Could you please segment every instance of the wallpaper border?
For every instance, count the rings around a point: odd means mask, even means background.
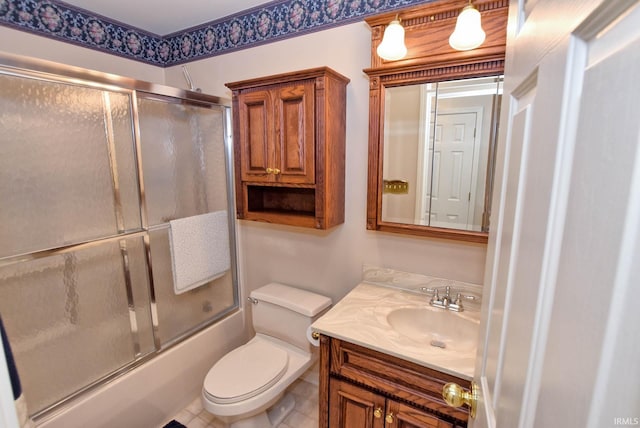
[[[215,56],[359,21],[368,16],[433,1],[429,0],[276,0],[225,18],[163,36],[150,33],[57,0],[0,0],[0,25],[32,33],[38,35],[161,67],[167,67]]]

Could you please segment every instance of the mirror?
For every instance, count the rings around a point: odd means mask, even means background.
[[[372,31],[371,50],[371,68],[363,70],[369,77],[369,161],[367,205],[367,229],[381,231],[483,243],[488,241],[493,181],[493,169],[504,68],[508,3],[500,0],[474,0],[474,5],[480,12],[486,39],[480,47],[467,51],[457,51],[450,47],[448,40],[455,27],[457,16],[469,1],[462,0],[435,0],[426,4],[365,19]],[[395,61],[385,61],[375,53],[387,26],[397,16],[405,29],[406,57]]]
[[[491,181],[502,89],[502,76],[496,76],[384,88],[383,169],[382,221],[488,233],[488,214],[490,210]]]

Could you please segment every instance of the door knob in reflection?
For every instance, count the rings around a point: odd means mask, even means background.
[[[462,387],[455,383],[447,383],[443,388],[442,394],[443,398],[448,405],[452,407],[460,407],[466,403],[469,407],[470,417],[474,418],[476,414],[476,410],[478,395],[477,385],[472,381],[471,387],[471,391],[465,391]]]

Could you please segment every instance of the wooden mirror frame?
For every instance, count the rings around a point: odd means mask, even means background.
[[[384,88],[389,87],[477,77],[496,76],[504,73],[508,0],[473,0],[472,4],[481,12],[483,28],[486,34],[485,42],[478,48],[468,51],[457,51],[449,46],[448,39],[454,29],[459,12],[468,4],[469,0],[437,0],[420,6],[383,14],[365,19],[372,31],[371,56],[371,68],[363,70],[370,78],[368,182],[367,207],[367,229],[381,231],[483,243],[488,242],[488,233],[401,223],[386,222],[382,220],[383,161],[384,145]],[[386,61],[379,57],[376,51],[387,25],[398,15],[405,30],[405,42],[408,52],[405,58],[395,61]]]

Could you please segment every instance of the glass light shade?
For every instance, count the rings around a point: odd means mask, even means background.
[[[470,4],[465,6],[458,17],[455,29],[449,39],[449,43],[452,48],[462,51],[474,49],[481,45],[484,42],[486,35],[481,26],[481,16],[479,11]]]
[[[407,53],[407,49],[404,42],[404,37],[405,33],[404,29],[398,20],[392,20],[385,30],[382,41],[377,48],[377,54],[383,59],[391,61],[402,59]]]

